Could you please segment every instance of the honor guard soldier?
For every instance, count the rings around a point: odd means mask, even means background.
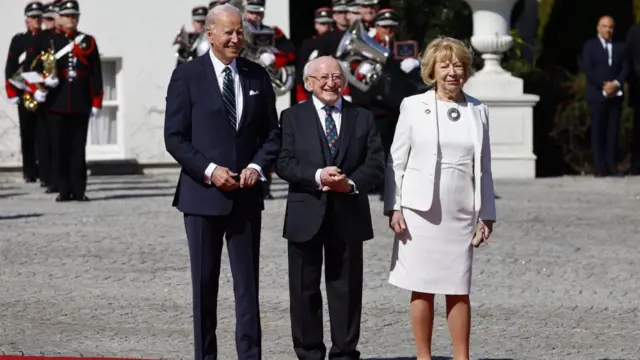
[[[378,4],[380,0],[357,0],[356,3],[359,6],[360,18],[362,22],[370,37],[375,37],[375,19],[379,8]]]
[[[55,139],[52,139],[53,135],[50,122],[46,108],[46,104],[40,104],[43,108],[39,117],[37,139],[38,163],[41,186],[46,188],[46,193],[58,193],[57,180],[57,159],[53,156],[54,152],[51,144],[56,143]],[[44,12],[42,16],[42,30],[40,33],[39,43],[45,42],[49,43],[52,35],[56,34],[56,30],[58,25],[58,20],[57,7],[61,1],[57,0],[44,6]]]
[[[275,42],[274,46],[276,51],[272,54],[268,53],[263,53],[259,60],[262,66],[268,67],[273,65],[277,69],[294,63],[296,50],[293,44],[278,26],[267,26],[263,24],[266,0],[247,0],[244,16],[249,31],[256,33],[265,31],[269,32],[273,32]]]
[[[43,31],[49,30],[55,28],[55,20],[57,15],[56,13],[57,11],[55,6],[53,2],[48,4],[44,5],[44,8],[42,16],[42,25],[41,27]]]
[[[179,45],[177,52],[177,60],[176,67],[185,62],[189,61],[197,56],[194,46],[196,41],[204,29],[204,24],[209,8],[205,6],[197,6],[192,9],[192,20],[193,32],[186,33],[186,36],[182,37],[182,30],[178,37],[174,43],[178,43]]]
[[[103,84],[100,57],[97,43],[93,36],[76,30],[81,10],[77,0],[62,0],[58,9],[59,27],[49,40],[44,38],[36,52],[40,54],[37,69],[44,80],[44,89],[38,86],[37,95],[45,104],[55,141],[53,145],[54,156],[57,160],[59,194],[55,201],[86,201],[90,199],[85,195],[87,181],[86,146],[90,116],[97,116],[102,106],[103,94]],[[49,73],[53,68],[55,72]]]
[[[358,4],[358,0],[348,0],[347,3],[348,10],[347,17],[349,24],[351,24],[356,20],[360,20],[361,16],[360,11],[360,7]]]
[[[335,23],[335,30],[339,30],[344,31],[348,28],[349,24],[348,17],[347,19],[347,14],[349,11],[346,0],[333,0],[332,5],[332,17]]]
[[[7,96],[10,102],[18,107],[19,123],[21,141],[22,167],[23,177],[26,182],[32,183],[37,181],[38,175],[36,138],[39,112],[29,106],[24,100],[26,85],[21,75],[32,70],[32,63],[26,62],[29,58],[33,59],[33,55],[29,56],[39,35],[41,25],[40,22],[44,7],[40,2],[29,2],[24,9],[26,32],[15,34],[10,44],[5,70],[5,86]]]

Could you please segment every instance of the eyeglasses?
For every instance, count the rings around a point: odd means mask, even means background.
[[[313,76],[310,75],[309,77],[314,79],[318,81],[323,84],[326,84],[330,79],[334,82],[342,82],[344,78],[343,77],[342,75],[337,75],[335,74],[331,76],[328,75],[324,75],[319,77]]]

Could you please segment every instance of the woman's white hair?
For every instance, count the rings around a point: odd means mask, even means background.
[[[340,71],[340,75],[341,75],[343,79],[342,90],[346,89],[347,83],[345,75],[346,74],[345,69],[343,63],[334,58],[330,56],[322,56],[309,61],[308,61],[303,68],[303,78],[304,86],[307,91],[312,91],[311,87],[308,84],[308,79],[310,75],[311,70],[315,63],[322,59],[326,60],[327,59],[332,59],[338,62]]]
[[[232,5],[227,3],[227,4],[218,5],[210,10],[208,12],[205,19],[205,28],[209,28],[215,25],[216,20],[223,15],[236,14],[242,18],[242,14],[238,8]]]

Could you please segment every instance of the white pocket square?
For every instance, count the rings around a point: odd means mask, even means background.
[[[249,95],[251,96],[259,94],[259,91],[255,90],[250,90]]]

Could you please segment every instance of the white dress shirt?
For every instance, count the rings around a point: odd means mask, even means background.
[[[227,66],[231,68],[234,82],[234,89],[236,101],[236,131],[239,127],[243,109],[243,95],[240,78],[238,72],[235,58],[228,66],[223,63],[214,55],[212,51],[209,51],[209,55],[212,62],[221,94],[223,92],[224,76],[224,70]],[[211,177],[217,165],[211,162],[205,171],[205,181],[207,184],[211,184]],[[248,167],[256,169],[259,173],[262,181],[266,181],[261,168],[259,165],[251,163]]]
[[[335,123],[338,136],[340,136],[340,132],[342,120],[342,99],[340,98],[333,106],[331,114],[333,119]],[[327,114],[324,108],[325,104],[324,104],[318,99],[314,96],[312,96],[312,101],[319,117],[322,129],[325,129],[325,135],[326,137],[326,120]],[[315,174],[315,180],[317,185],[319,189],[322,189],[321,178],[321,173],[323,169],[318,169]],[[350,179],[349,182],[353,187],[354,190],[353,193],[357,193],[355,185]]]

